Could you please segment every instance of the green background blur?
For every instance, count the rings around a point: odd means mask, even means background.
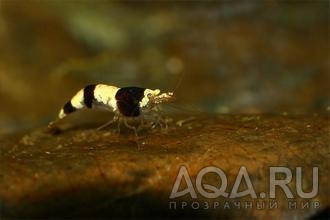
[[[225,1],[204,2],[194,1],[151,2],[133,1],[124,2],[102,1],[57,1],[53,0],[33,1],[1,0],[0,5],[0,136],[44,125],[56,117],[60,108],[74,93],[87,84],[100,82],[120,86],[137,86],[167,90],[175,90],[178,106],[210,113],[270,113],[309,114],[329,112],[330,83],[329,72],[329,6],[327,1],[297,1],[293,2],[261,1],[241,1],[237,2]]]

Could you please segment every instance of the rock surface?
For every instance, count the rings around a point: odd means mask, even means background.
[[[33,218],[72,218],[91,217],[96,218],[155,217],[234,218],[248,217],[262,219],[270,217],[275,219],[308,217],[330,205],[329,198],[328,174],[329,166],[329,117],[317,115],[311,116],[235,115],[217,115],[213,116],[174,117],[165,134],[156,129],[139,133],[138,141],[131,130],[123,130],[120,135],[115,132],[115,127],[99,131],[90,126],[67,129],[58,134],[50,134],[43,129],[1,140],[0,145],[1,160],[0,181],[1,217],[18,218],[24,217]],[[206,199],[197,193],[199,199],[192,199],[188,194],[178,199],[168,199],[180,168],[182,165],[186,166],[194,186],[196,177],[199,171],[206,166],[215,166],[223,170],[229,180],[226,192],[230,193],[240,167],[244,165],[247,169],[258,198],[253,200],[249,195],[242,198],[231,199],[227,198]],[[270,209],[268,203],[273,200],[269,198],[269,166],[287,166],[293,171],[293,181],[288,185],[296,199],[287,200],[282,189],[277,189],[276,194],[277,209]],[[300,199],[295,190],[295,169],[299,165],[303,170],[303,190],[308,193],[312,188],[312,167],[316,165],[319,169],[319,190],[316,197],[308,200]],[[209,173],[203,178],[203,182],[219,187],[221,183],[219,176]],[[288,201],[297,201],[297,209],[288,210]],[[256,201],[265,203],[265,209],[256,210]],[[198,201],[201,206],[199,209],[193,210],[190,203]],[[309,209],[302,210],[301,201],[310,203]],[[244,207],[246,201],[252,201],[252,209]],[[266,192],[266,199],[259,199],[259,192]],[[170,202],[176,202],[176,209],[170,209]],[[240,191],[246,189],[246,184],[242,181]],[[241,202],[242,207],[238,209],[234,202]],[[224,209],[224,202],[228,202],[230,209]],[[315,203],[321,204],[317,210],[312,207]],[[213,205],[216,200],[220,206],[214,209]],[[209,209],[204,209],[205,202],[211,205]],[[180,190],[186,188],[185,183],[181,183]],[[187,206],[182,209],[182,202],[187,202]],[[137,142],[141,149],[137,150]]]

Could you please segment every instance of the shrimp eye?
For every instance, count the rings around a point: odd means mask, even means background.
[[[147,96],[148,98],[152,98],[154,96],[150,93],[148,93]]]

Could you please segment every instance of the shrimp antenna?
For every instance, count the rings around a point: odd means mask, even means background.
[[[174,95],[175,93],[181,84],[185,75],[185,71],[184,73],[183,71],[179,79],[179,80],[173,90],[172,91]]]

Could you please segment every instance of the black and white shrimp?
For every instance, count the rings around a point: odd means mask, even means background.
[[[131,118],[137,118],[141,120],[139,128],[140,128],[146,125],[153,126],[156,124],[161,124],[163,119],[159,114],[159,103],[167,102],[173,99],[173,92],[167,92],[163,93],[158,89],[152,89],[136,87],[127,87],[119,88],[115,86],[100,84],[92,84],[78,91],[76,95],[74,95],[70,101],[68,101],[60,111],[58,116],[61,120],[68,115],[78,110],[85,108],[91,109],[96,108],[104,108],[114,113],[113,119],[98,129],[101,129],[115,122],[118,122],[119,127],[122,122],[129,128],[133,129],[137,135],[137,128],[128,124],[127,120]],[[144,119],[144,114],[148,114],[151,113],[156,117],[153,117],[154,121],[145,124]],[[50,123],[51,128],[54,123]]]

